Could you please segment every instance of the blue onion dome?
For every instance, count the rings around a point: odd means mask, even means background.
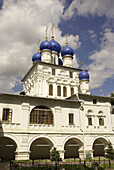
[[[59,58],[59,65],[63,65],[63,62],[61,58]]]
[[[89,82],[89,73],[84,70],[79,74],[79,80],[88,80]]]
[[[74,54],[74,50],[70,47],[67,45],[64,47],[63,48],[61,52],[62,57],[65,56],[73,56]]]
[[[52,40],[50,42],[52,46],[52,52],[59,53],[60,53],[61,49],[61,47],[59,43],[54,40],[54,37],[52,37]]]
[[[32,60],[33,62],[37,61],[41,61],[41,53],[39,51],[33,55]]]
[[[40,45],[40,51],[45,50],[52,50],[52,43],[51,45],[50,41],[47,40],[43,41]]]

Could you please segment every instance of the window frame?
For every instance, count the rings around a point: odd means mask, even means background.
[[[70,78],[73,78],[73,72],[70,71]]]
[[[61,96],[61,86],[59,84],[57,87],[57,96]]]
[[[92,126],[93,125],[92,121],[92,117],[88,117],[88,126]]]
[[[52,75],[55,75],[55,69],[53,67],[52,71]]]
[[[93,99],[93,104],[97,104],[97,99]]]
[[[44,124],[53,125],[54,121],[54,117],[53,113],[51,109],[44,106],[43,105],[41,109],[40,106],[39,107],[35,107],[34,110],[33,108],[30,114],[30,122],[29,120],[30,124]]]
[[[104,118],[101,118],[100,116],[99,121],[99,126],[104,126]]]
[[[74,125],[74,114],[73,113],[69,113],[69,125]]]
[[[71,89],[71,96],[74,95],[74,87],[71,87],[70,91]],[[73,89],[73,93],[72,91]]]
[[[49,95],[52,96],[53,96],[53,85],[51,84],[49,84]]]
[[[8,108],[3,108],[2,118],[2,122],[12,122],[12,111],[13,113],[12,109]],[[7,112],[8,110],[8,114]]]
[[[63,88],[63,97],[67,97],[67,87],[65,85]]]

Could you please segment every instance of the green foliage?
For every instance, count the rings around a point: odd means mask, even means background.
[[[110,97],[114,97],[114,93],[109,94],[112,96]]]
[[[107,148],[105,153],[105,157],[111,160],[114,160],[114,150],[112,146],[112,144],[109,140],[108,144],[108,148]]]
[[[91,153],[87,152],[89,153],[86,153],[86,160],[90,161],[92,158],[91,157]]]
[[[55,147],[54,147],[52,151],[50,153],[50,160],[53,161],[57,162],[62,160],[60,157],[60,155],[58,151],[57,151]]]

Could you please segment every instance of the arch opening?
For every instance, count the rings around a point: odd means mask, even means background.
[[[70,158],[79,158],[79,150],[83,145],[83,144],[79,139],[73,138],[71,139],[70,139],[66,142],[64,147],[65,153],[65,159]]]
[[[105,156],[105,149],[108,143],[104,138],[99,138],[95,140],[93,144],[93,155],[94,157],[99,156]]]
[[[31,154],[30,155],[30,159],[34,160],[39,159],[50,159],[50,152],[54,145],[53,144],[49,139],[45,138],[39,138],[34,141],[32,143],[30,147]]]
[[[15,160],[15,150],[16,152],[17,145],[14,140],[8,137],[0,137],[0,159],[3,160]]]

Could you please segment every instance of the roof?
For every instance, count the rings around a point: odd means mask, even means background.
[[[22,99],[22,101],[23,103],[23,100],[27,100],[28,102],[29,99],[34,100],[45,100],[45,101],[47,100],[63,103],[61,102],[65,103],[63,102],[68,103],[68,102],[72,103],[70,102],[75,103],[80,103],[80,101],[67,100],[63,99],[52,98],[46,97],[42,97],[32,96],[24,95],[12,94],[4,93],[0,93],[0,101],[3,99],[7,99],[9,97],[11,99],[16,97],[16,99]]]
[[[104,99],[108,101],[110,101],[114,100],[114,97],[100,96],[93,95],[89,94],[91,95],[87,94],[79,94],[81,93],[77,94],[76,96],[76,94],[67,98],[67,100],[72,100],[70,101],[76,100],[74,101],[79,101],[84,99],[84,100],[92,98],[93,99]]]
[[[96,99],[101,100],[99,101],[103,100],[111,102],[113,98],[112,97],[102,96],[93,95],[89,94],[91,95],[85,94],[78,94],[79,99],[82,100]]]
[[[70,67],[62,66],[64,65],[60,66],[62,65],[57,65],[49,63],[41,62],[42,61],[37,61],[33,63],[33,65],[25,75],[21,81],[23,82],[26,78],[36,65],[38,65],[38,62],[40,64],[52,66],[58,68],[63,68],[68,70],[69,71],[77,71],[81,72],[83,69],[74,68]],[[88,71],[87,69],[86,71]]]

